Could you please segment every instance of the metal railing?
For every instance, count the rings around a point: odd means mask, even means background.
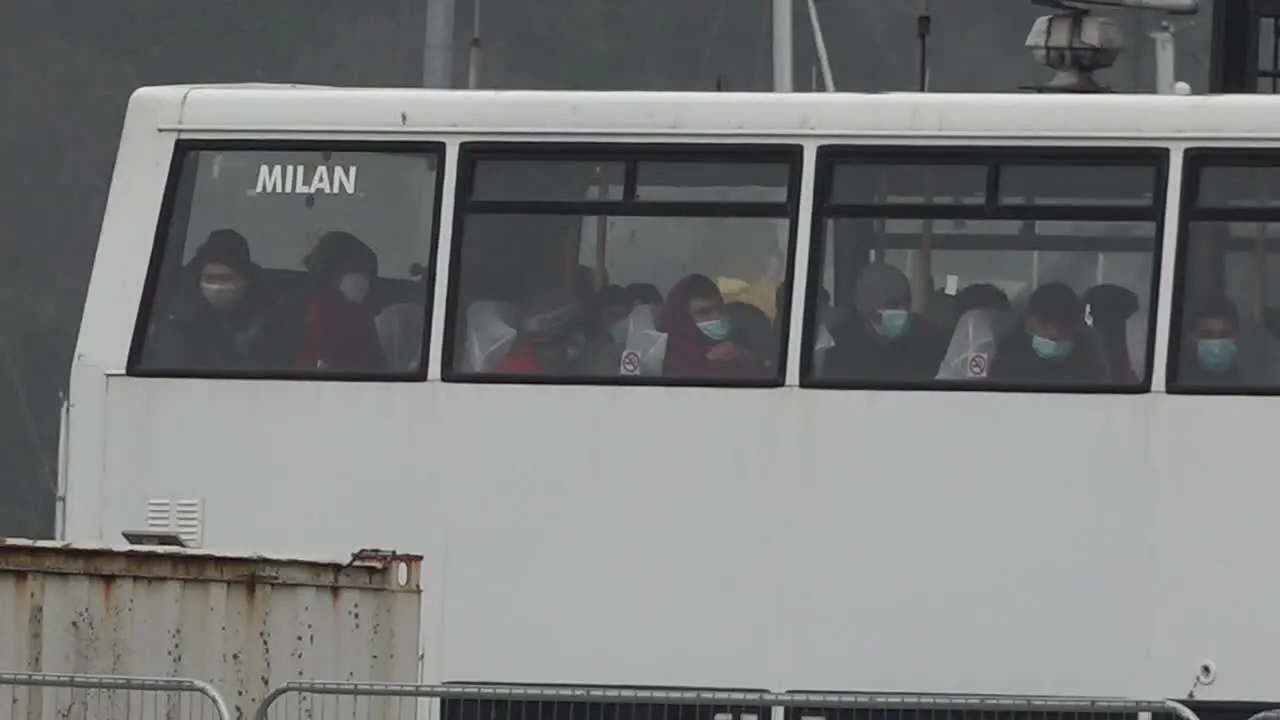
[[[866,693],[856,692],[771,692],[691,690],[661,690],[605,687],[374,684],[370,683],[299,683],[278,686],[265,697],[251,720],[326,720],[333,717],[356,720],[903,720],[1151,720],[1200,720],[1192,710],[1176,702],[1084,697]]]
[[[26,673],[0,672],[0,717],[13,720],[233,720],[227,704],[210,683],[192,679],[127,677],[101,675]]]

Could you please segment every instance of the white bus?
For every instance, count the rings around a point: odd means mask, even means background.
[[[372,545],[425,554],[424,679],[1181,697],[1202,674],[1201,698],[1274,698],[1280,657],[1278,479],[1269,447],[1280,431],[1273,334],[1280,286],[1280,107],[1272,97],[456,92],[261,86],[194,86],[139,89],[128,109],[76,354],[65,433],[63,537],[110,542],[127,530],[172,528],[191,542],[225,548],[331,552]]]

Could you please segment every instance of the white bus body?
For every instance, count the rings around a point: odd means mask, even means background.
[[[1173,392],[1167,361],[1179,299],[1184,159],[1198,151],[1280,152],[1280,101],[1266,97],[453,92],[236,86],[142,88],[129,104],[74,363],[67,437],[65,536],[71,541],[115,541],[124,530],[146,528],[149,503],[197,501],[205,546],[322,553],[373,545],[423,554],[425,680],[468,680],[1183,697],[1205,660],[1216,664],[1216,681],[1201,698],[1274,698],[1280,655],[1279,580],[1271,559],[1280,542],[1280,493],[1270,451],[1280,424],[1280,401],[1256,393],[1224,396]],[[1144,377],[1125,393],[801,388],[805,299],[811,278],[831,284],[832,273],[810,272],[823,224],[811,223],[822,147],[1017,150],[1023,147],[1166,153],[1153,203],[1163,208],[1139,315],[1152,321],[1131,353]],[[774,386],[761,388],[568,383],[449,381],[446,354],[462,146],[477,142],[697,146],[796,148],[798,175],[786,360]],[[163,239],[176,149],[209,141],[217,147],[441,143],[440,196],[421,227],[439,226],[425,256],[383,256],[385,272],[404,279],[409,261],[426,260],[430,285],[426,365],[410,382],[161,377],[132,372],[130,359],[158,236]],[[367,169],[338,164],[337,171],[244,170],[264,190],[310,194],[397,191],[390,181],[363,191]],[[1271,259],[1261,243],[1240,265],[1264,287]]]

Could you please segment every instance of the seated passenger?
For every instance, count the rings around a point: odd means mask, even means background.
[[[937,372],[946,341],[931,325],[920,321],[910,310],[912,296],[909,280],[899,269],[887,264],[877,263],[864,267],[855,284],[854,301],[856,316],[840,324],[831,331],[836,344],[827,352],[822,377],[841,379],[880,380],[931,380]]]
[[[386,368],[387,364],[375,324],[375,313],[367,301],[372,280],[377,277],[378,263],[376,254],[360,240],[349,233],[334,231],[323,235],[309,261],[317,285],[306,304],[295,359],[300,369],[319,369],[340,372],[375,372]]]
[[[266,370],[265,338],[256,282],[258,274],[245,238],[233,230],[223,229],[212,232],[190,263],[190,267],[198,272],[198,295],[181,294],[176,307],[157,323],[156,330],[148,349],[150,356],[148,363],[156,367],[188,370]]]
[[[497,373],[523,375],[569,375],[578,373],[570,347],[579,324],[580,309],[576,297],[576,288],[555,287],[542,292],[531,299],[522,309],[516,338],[505,358],[494,368]]]
[[[742,348],[760,360],[759,367],[762,377],[769,377],[779,355],[779,340],[772,323],[764,311],[754,304],[743,302],[731,302],[724,305],[724,317],[729,324],[730,331],[728,340]]]
[[[730,339],[731,328],[724,314],[724,301],[714,282],[709,277],[694,274],[681,279],[671,290],[662,314],[660,329],[668,335],[662,371],[665,377],[698,379],[705,378],[734,379],[759,377],[767,372],[761,359]]]
[[[595,376],[612,376],[618,374],[621,354],[627,338],[627,319],[632,309],[631,298],[624,288],[614,285],[605,287],[594,297],[585,330],[585,345],[577,357],[576,362],[581,372]]]
[[[1118,382],[1136,382],[1139,377],[1133,366],[1128,339],[1128,328],[1130,319],[1139,309],[1138,296],[1132,290],[1115,284],[1100,284],[1086,290],[1082,299],[1088,309],[1092,319],[1092,326],[1099,338],[1111,378]]]
[[[1241,383],[1240,356],[1238,336],[1240,328],[1238,312],[1233,302],[1225,297],[1218,296],[1201,299],[1190,308],[1186,322],[1183,347],[1178,367],[1178,380],[1185,384],[1215,386],[1236,385]]]
[[[1069,286],[1060,282],[1050,282],[1039,287],[1030,295],[1024,325],[1001,336],[997,341],[997,351],[988,375],[989,379],[1052,382],[1102,382],[1106,380],[1106,371],[1078,342],[1084,328],[1084,313],[1082,301]]]
[[[954,297],[953,313],[957,319],[969,312],[977,309],[990,310],[1000,312],[1009,312],[1011,304],[1007,294],[995,286],[987,283],[976,283],[960,290]]]
[[[664,299],[660,290],[654,285],[647,283],[634,283],[627,286],[626,290],[630,298],[633,310],[641,306],[648,306],[652,308],[654,317],[660,317],[661,309],[664,304]]]

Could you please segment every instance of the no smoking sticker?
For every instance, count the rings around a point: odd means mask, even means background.
[[[967,368],[969,377],[985,377],[987,372],[988,363],[986,354],[975,354],[969,360]]]
[[[640,371],[640,355],[635,351],[630,350],[622,352],[621,361],[621,373],[624,375],[639,375]]]

